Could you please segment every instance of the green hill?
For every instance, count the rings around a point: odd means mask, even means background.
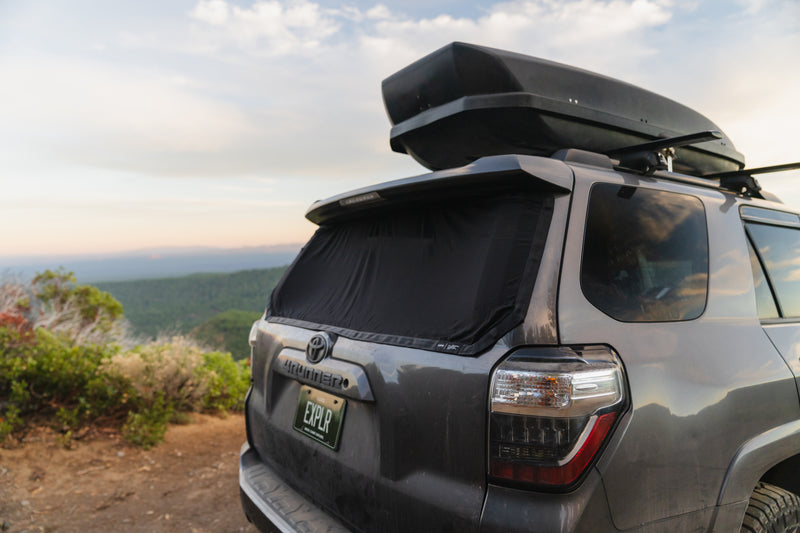
[[[227,310],[215,316],[193,329],[191,333],[193,337],[206,346],[231,353],[235,360],[245,359],[249,356],[250,350],[248,343],[248,335],[253,322],[261,316],[261,312],[255,311]]]
[[[221,274],[196,274],[182,277],[118,282],[105,282],[95,284],[98,288],[109,293],[123,304],[124,315],[134,328],[134,333],[153,338],[161,332],[187,334],[196,327],[223,312],[233,310],[261,312],[265,309],[269,294],[280,279],[287,267],[278,267],[269,269],[251,270]],[[245,340],[249,328],[244,332]]]

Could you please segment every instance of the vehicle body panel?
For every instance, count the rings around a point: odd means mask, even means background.
[[[367,531],[406,531],[430,528],[434,530],[477,531],[485,490],[485,424],[486,394],[491,368],[507,349],[503,345],[474,358],[366,343],[339,337],[331,358],[360,366],[366,373],[376,402],[349,400],[339,450],[329,450],[292,429],[299,390],[299,381],[271,371],[269,366],[254,365],[254,383],[248,413],[254,447],[267,465],[290,483],[295,489],[333,514],[342,517],[347,525]],[[313,332],[264,322],[256,349],[276,354],[303,344]],[[436,365],[431,365],[431,357],[436,357]]]
[[[304,350],[315,331],[263,320],[259,321],[252,368],[254,383],[248,398],[247,420],[249,445],[243,465],[262,464],[271,474],[265,476],[293,491],[295,504],[319,510],[323,523],[364,531],[695,531],[729,531],[740,524],[752,488],[768,468],[800,451],[800,405],[795,375],[800,374],[800,325],[784,322],[762,325],[757,317],[751,267],[738,205],[772,205],[706,187],[528,156],[498,156],[479,161],[462,170],[451,170],[355,191],[311,206],[309,219],[326,220],[344,215],[339,202],[371,191],[428,191],[434,177],[471,184],[468,173],[524,172],[552,185],[555,207],[526,320],[499,340],[493,348],[472,357],[337,338],[331,356],[320,367],[352,377],[347,390],[334,390],[301,374],[279,368],[281,358],[303,366]],[[628,380],[630,408],[621,418],[594,467],[574,492],[554,494],[504,486],[487,481],[487,406],[491,371],[514,346],[605,344],[615,349],[623,363]],[[708,225],[709,263],[708,296],[704,313],[694,321],[631,323],[617,321],[592,305],[581,292],[580,273],[587,207],[592,184],[602,182],[650,188],[694,196],[702,202]],[[331,450],[291,429],[301,383],[338,394],[348,402],[339,450]]]
[[[743,442],[799,417],[794,381],[787,367],[766,336],[756,316],[752,277],[743,231],[731,231],[731,227],[741,227],[732,197],[718,192],[616,173],[577,169],[572,214],[566,243],[559,297],[559,321],[562,343],[607,342],[617,350],[628,372],[633,414],[625,437],[612,454],[606,453],[599,462],[615,526],[623,531],[661,519],[715,507],[728,467]],[[581,291],[579,272],[584,227],[581,214],[586,212],[590,186],[599,181],[649,187],[697,196],[704,202],[708,224],[710,261],[709,294],[705,312],[698,320],[664,323],[625,323],[614,320],[588,302]]]
[[[764,324],[764,330],[771,341],[782,356],[787,364],[791,369],[796,379],[798,386],[798,392],[800,395],[800,322],[795,321],[784,321],[768,324]]]
[[[482,175],[522,170],[554,192],[556,205],[534,290],[538,302],[530,304],[529,319],[512,330],[491,349],[474,358],[364,342],[339,336],[330,357],[320,362],[319,368],[353,376],[363,374],[367,383],[355,387],[351,376],[347,392],[318,384],[296,368],[286,371],[286,361],[309,369],[318,365],[303,364],[304,350],[314,331],[265,320],[259,320],[252,368],[253,384],[248,402],[247,420],[252,448],[262,459],[263,463],[297,492],[349,526],[366,531],[408,531],[412,530],[477,531],[484,508],[486,485],[487,407],[490,371],[509,350],[508,342],[557,343],[556,302],[558,273],[569,205],[572,171],[560,161],[515,155],[478,161],[462,172],[450,171],[395,182],[395,186],[361,189],[356,196],[377,190],[390,199],[394,191],[420,187],[429,191],[433,180],[471,182],[463,175],[471,170]],[[300,382],[337,394],[349,401],[339,451],[328,450],[291,429]],[[341,199],[317,203],[309,210],[310,218],[342,216],[336,205]],[[313,468],[325,473],[316,476]]]

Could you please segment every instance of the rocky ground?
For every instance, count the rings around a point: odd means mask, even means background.
[[[93,430],[73,441],[69,450],[59,440],[59,433],[43,428],[33,431],[20,443],[9,449],[0,448],[0,531],[20,532],[193,532],[257,532],[244,518],[239,502],[238,483],[238,452],[246,437],[242,415],[231,415],[225,418],[195,414],[192,424],[169,427],[165,442],[147,451],[128,444],[114,431]]]

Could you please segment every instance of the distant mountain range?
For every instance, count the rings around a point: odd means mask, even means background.
[[[198,273],[223,273],[288,265],[292,262],[303,245],[293,244],[230,249],[206,247],[180,248],[158,248],[111,254],[39,256],[0,257],[0,271],[26,278],[47,269],[53,270],[61,267],[74,272],[79,283],[148,279],[183,276]]]

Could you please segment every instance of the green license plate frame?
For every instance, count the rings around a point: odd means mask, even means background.
[[[338,449],[346,408],[346,400],[332,394],[307,386],[301,386],[293,426],[295,430],[335,451]]]

